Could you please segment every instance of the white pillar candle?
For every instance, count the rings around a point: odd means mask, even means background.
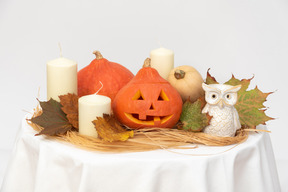
[[[111,112],[111,99],[108,97],[100,95],[92,94],[94,95],[89,95],[83,96],[78,100],[79,110],[79,133],[83,135],[91,136],[97,138],[98,135],[93,123],[91,122],[97,118],[95,117],[103,117],[103,113],[108,114],[112,113]]]
[[[51,97],[52,98],[57,101],[60,101],[59,97],[57,96],[66,94],[71,93],[77,94],[77,63],[74,61],[70,60],[66,58],[61,57],[54,60],[47,62],[47,99],[48,101]]]
[[[174,67],[174,52],[171,50],[163,48],[159,48],[159,49],[152,50],[150,53],[151,63],[151,67],[155,68],[157,70],[161,77],[167,80],[170,72]]]

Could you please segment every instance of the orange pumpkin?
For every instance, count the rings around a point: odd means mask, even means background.
[[[120,89],[130,81],[134,76],[128,69],[121,65],[117,63],[111,62],[104,58],[99,51],[92,52],[96,55],[96,59],[93,60],[89,65],[82,69],[78,73],[78,96],[80,97],[82,96],[96,93],[99,90],[98,94],[110,97],[112,101]],[[102,88],[101,82],[104,86]]]
[[[151,127],[172,128],[178,121],[180,117],[182,109],[182,101],[181,97],[177,91],[171,86],[169,82],[162,78],[159,74],[155,69],[150,67],[150,58],[146,59],[143,67],[131,81],[119,91],[114,100],[112,104],[112,107],[114,114],[119,121],[125,125],[131,128],[138,129],[140,128]]]

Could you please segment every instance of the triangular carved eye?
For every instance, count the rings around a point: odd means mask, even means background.
[[[161,90],[160,95],[159,95],[157,100],[160,101],[169,101],[169,99],[163,90]]]
[[[144,98],[140,90],[139,89],[133,97],[132,100],[144,100]]]

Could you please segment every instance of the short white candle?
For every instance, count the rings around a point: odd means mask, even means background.
[[[60,101],[59,97],[57,96],[66,94],[71,93],[77,94],[77,63],[74,61],[70,60],[66,58],[61,57],[54,60],[47,62],[47,99],[48,101],[51,97],[52,98],[57,101]]]
[[[167,80],[170,72],[174,67],[174,52],[171,50],[163,48],[159,48],[159,49],[152,50],[150,53],[151,63],[151,67],[155,68],[157,70],[161,77]]]
[[[83,96],[78,100],[79,110],[79,133],[83,135],[91,136],[97,138],[98,136],[97,132],[92,121],[96,120],[96,117],[103,117],[103,114],[110,114],[111,112],[111,99],[108,97],[100,95],[92,94],[94,95],[89,95]]]

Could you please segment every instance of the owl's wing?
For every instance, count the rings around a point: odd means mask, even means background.
[[[237,130],[241,128],[241,123],[240,122],[238,113],[236,108],[232,108],[234,109],[233,116],[234,122],[234,126],[236,127],[236,131]]]
[[[209,104],[206,104],[202,111],[202,113],[208,113],[209,111]]]

